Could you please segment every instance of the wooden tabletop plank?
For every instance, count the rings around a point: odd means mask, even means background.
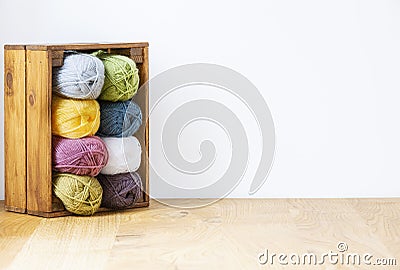
[[[57,269],[90,269],[95,268],[114,269],[254,269],[398,269],[400,262],[399,236],[400,220],[400,198],[389,198],[385,199],[224,199],[205,207],[186,209],[169,207],[153,200],[149,207],[122,212],[102,214],[91,217],[67,217],[51,219],[43,219],[0,211],[0,223],[7,214],[9,226],[0,226],[0,247],[3,253],[14,254],[10,258],[0,255],[0,269],[5,261],[13,269],[35,268],[42,269],[57,265]],[[258,256],[267,249],[271,252],[291,254],[338,252],[337,244],[341,242],[346,243],[349,253],[372,254],[376,258],[397,258],[397,266],[368,267],[364,265],[304,265],[292,267],[278,264],[261,266],[258,261]],[[29,241],[23,240],[25,244],[9,245],[1,244],[20,234],[31,235]],[[31,230],[19,229],[30,224],[23,217],[41,221],[39,225],[33,223]],[[197,199],[185,201],[189,206],[202,201]]]
[[[22,248],[30,238],[35,230],[39,225],[42,220],[40,218],[24,214],[14,213],[4,211],[4,201],[0,201],[0,269],[6,269],[13,261],[16,255],[20,252]]]

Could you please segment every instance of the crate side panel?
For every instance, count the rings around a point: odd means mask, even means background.
[[[25,50],[11,50],[5,49],[4,57],[4,144],[5,166],[5,206],[6,210],[17,212],[26,212],[26,143],[25,86]]]
[[[36,211],[41,212],[52,212],[52,190],[51,157],[51,67],[52,63],[48,51],[33,51],[27,50],[27,86],[26,101],[27,123],[27,208],[28,212]]]
[[[144,186],[144,190],[143,199],[145,202],[149,202],[149,116],[149,100],[148,102],[149,93],[148,84],[144,84],[148,81],[149,76],[148,65],[148,48],[144,46],[143,51],[143,63],[139,65],[140,86],[141,87],[135,96],[134,100],[140,107],[142,111],[143,123],[135,135],[139,141],[142,146],[142,150],[141,165],[138,171],[139,175],[142,177],[142,181]]]

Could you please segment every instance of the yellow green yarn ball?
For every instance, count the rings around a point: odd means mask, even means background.
[[[97,211],[101,204],[103,191],[101,186],[97,179],[93,177],[87,176],[81,176],[72,174],[64,173],[60,173],[53,176],[53,187],[54,193],[63,203],[66,209],[70,212],[80,215],[93,215]]]
[[[105,70],[105,78],[103,87],[101,93],[99,97],[100,100],[111,101],[113,102],[130,100],[136,93],[138,89],[139,85],[139,77],[138,70],[134,61],[128,57],[120,55],[109,54],[103,51],[98,51],[92,54],[99,58],[103,62]]]

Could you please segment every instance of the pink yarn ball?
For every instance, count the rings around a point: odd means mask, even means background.
[[[98,136],[92,136],[76,139],[70,139],[57,136],[53,136],[52,141],[52,152],[53,170],[59,172],[70,173],[78,175],[85,175],[94,176],[98,175],[101,170],[108,162],[108,154],[107,149],[103,141]]]

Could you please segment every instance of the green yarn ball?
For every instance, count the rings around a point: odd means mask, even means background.
[[[109,54],[101,50],[91,54],[97,57],[103,62],[105,70],[105,78],[103,87],[101,93],[99,97],[100,100],[111,101],[113,102],[130,100],[136,93],[138,89],[139,85],[139,77],[138,70],[134,61],[128,57],[120,55]]]
[[[54,193],[63,203],[66,209],[70,212],[80,215],[93,215],[97,211],[101,204],[103,191],[101,186],[97,179],[93,177],[87,176],[83,176],[66,173],[58,173],[53,175],[53,189]]]

